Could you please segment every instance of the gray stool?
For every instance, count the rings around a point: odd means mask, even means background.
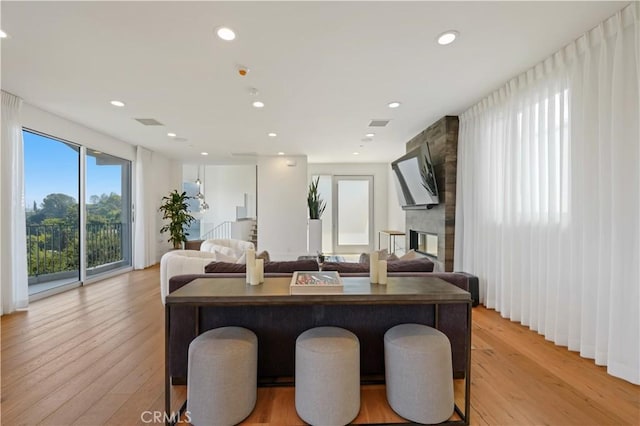
[[[190,415],[191,423],[197,426],[224,425],[235,425],[250,415],[255,406],[257,394],[257,339],[254,333],[244,328],[236,327],[222,327],[205,332],[192,341],[189,347],[188,364],[187,409]]]
[[[451,346],[447,336],[434,328],[417,324],[401,324],[390,329],[385,333],[384,340],[386,389],[388,401],[393,410],[401,416],[413,422],[432,424],[447,421],[454,412],[454,397]]]
[[[306,331],[299,335],[296,342],[295,384],[295,397],[296,411],[305,422],[319,426],[331,426],[348,424],[358,415],[360,408],[360,355],[358,338],[352,332],[336,327],[318,327]]]

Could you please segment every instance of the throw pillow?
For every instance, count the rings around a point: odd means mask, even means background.
[[[238,264],[246,264],[246,252],[243,252],[242,254],[235,263]]]
[[[387,258],[387,261],[395,261],[399,260],[398,256],[394,253],[390,254]]]
[[[422,257],[415,252],[416,251],[412,249],[400,257],[400,260],[411,260],[416,259]]]
[[[236,263],[236,257],[228,255],[226,253],[219,251],[215,250],[214,252],[216,260],[222,262]]]
[[[256,259],[262,259],[266,262],[265,263],[270,261],[270,257],[268,251],[265,250],[256,255]]]
[[[388,257],[389,257],[387,249],[384,249],[377,251],[378,255],[378,260],[389,260]],[[368,264],[370,256],[369,253],[362,253],[359,259],[359,263],[364,263]]]

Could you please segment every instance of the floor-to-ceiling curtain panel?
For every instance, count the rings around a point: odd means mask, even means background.
[[[475,273],[481,278],[481,303],[543,334],[546,338],[607,366],[609,374],[640,384],[640,49],[637,3],[633,3],[614,16],[462,114],[460,118],[455,259],[456,269]]]
[[[26,239],[26,228],[24,190],[24,162],[22,132],[20,120],[20,111],[22,103],[22,99],[3,91],[1,95],[1,144],[0,157],[2,177],[0,181],[2,186],[0,206],[2,213],[0,240],[2,257],[0,290],[1,294],[0,314],[7,314],[19,309],[25,309],[28,305],[28,285]]]
[[[134,221],[134,269],[142,269],[154,264],[156,253],[155,249],[156,245],[156,233],[154,232],[155,220],[156,215],[154,211],[149,212],[149,208],[154,206],[152,198],[153,191],[149,188],[153,184],[151,176],[151,172],[152,152],[138,145],[137,149],[135,169],[135,193],[136,191],[134,210],[135,214]]]

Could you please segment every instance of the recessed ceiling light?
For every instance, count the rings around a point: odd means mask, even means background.
[[[208,154],[208,152],[201,152],[202,157],[203,156],[207,156]]]
[[[449,30],[439,35],[437,39],[437,43],[441,45],[447,45],[452,43],[457,38],[458,34],[458,32],[453,30]]]
[[[391,101],[388,105],[389,108],[398,108],[401,104],[400,102],[394,101],[392,103]]]
[[[0,38],[6,38],[8,37],[7,33],[1,30],[0,31]]]
[[[359,152],[353,152],[352,154],[357,156],[358,154],[359,156]]]
[[[125,103],[121,101],[117,100],[113,100],[109,103],[111,103],[111,105],[118,107],[124,107],[125,105]]]
[[[366,137],[371,138],[375,136],[375,133],[369,133],[365,134]]]
[[[221,39],[226,41],[230,41],[235,40],[236,36],[235,32],[231,29],[227,27],[221,27],[216,30],[216,32],[217,36]]]
[[[251,104],[256,108],[262,108],[264,107],[264,103],[260,101],[256,101]]]
[[[278,135],[274,132],[270,132],[269,134],[268,132],[268,136],[274,138],[272,137],[276,137]]]
[[[173,138],[175,138],[177,136],[176,133],[169,132],[168,134],[167,132],[167,136]]]
[[[278,152],[277,155],[282,156],[286,154],[283,152]]]

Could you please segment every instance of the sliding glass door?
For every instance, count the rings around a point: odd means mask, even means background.
[[[52,291],[62,286],[80,285],[83,281],[109,271],[131,266],[131,162],[122,159],[32,131],[24,130],[25,196],[27,226],[26,230],[29,282],[30,295],[41,294]]]
[[[91,277],[104,272],[131,265],[131,203],[130,186],[131,162],[97,151],[88,149],[86,155],[86,276]]]
[[[72,144],[34,133],[25,131],[23,135],[24,143],[24,159],[27,259],[30,295],[80,281],[80,234],[79,185],[80,163],[80,147]]]

